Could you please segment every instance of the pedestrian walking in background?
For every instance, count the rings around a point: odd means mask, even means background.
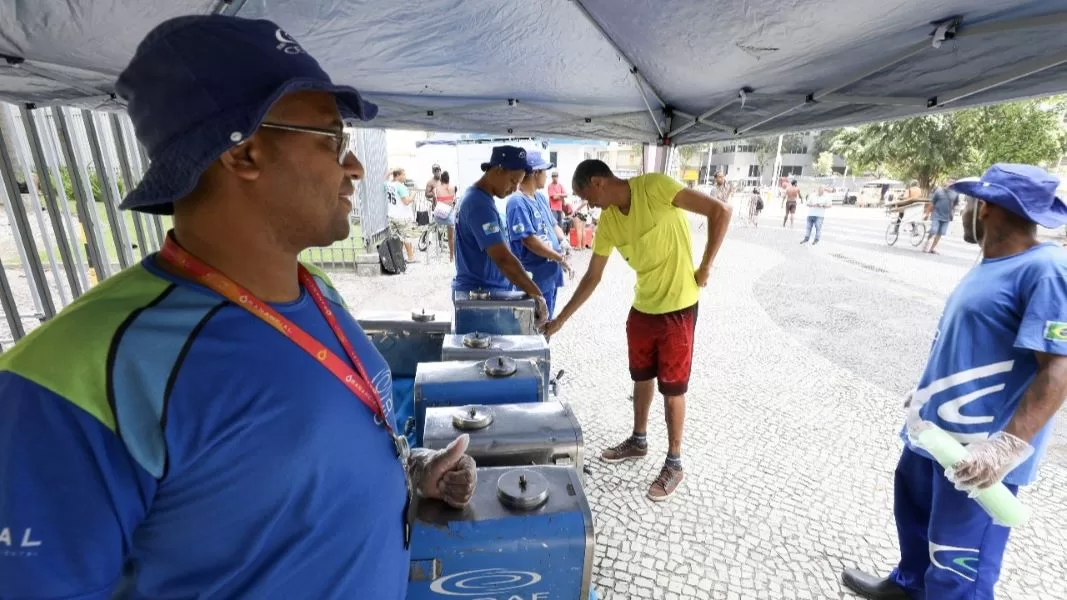
[[[933,254],[937,254],[936,248],[941,238],[947,234],[950,222],[952,221],[959,198],[959,194],[952,187],[956,180],[950,177],[943,187],[939,187],[932,195],[930,201],[925,208],[925,215],[930,221],[930,229],[927,241],[922,252]]]
[[[814,196],[809,196],[807,199],[808,211],[805,236],[800,243],[803,245],[811,239],[813,246],[820,241],[826,210],[832,206],[832,199],[826,192],[826,186],[820,186]],[[812,233],[814,229],[814,238],[812,239]]]
[[[550,210],[555,217],[558,225],[562,227],[564,222],[563,207],[566,196],[566,192],[563,186],[559,181],[559,175],[557,171],[551,172],[551,182],[547,188]]]
[[[793,180],[789,186],[785,189],[785,215],[783,219],[783,228],[788,221],[789,227],[793,227],[795,214],[800,193],[796,180]]]

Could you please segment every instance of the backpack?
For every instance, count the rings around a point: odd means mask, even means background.
[[[378,250],[381,272],[385,274],[389,274],[394,275],[406,272],[406,261],[403,251],[404,250],[403,243],[399,238],[391,237],[378,245]]]

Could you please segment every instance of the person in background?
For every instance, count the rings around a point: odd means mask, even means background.
[[[412,241],[417,235],[413,202],[413,198],[405,184],[406,180],[406,172],[402,169],[393,169],[390,173],[385,185],[388,206],[387,213],[392,234],[403,242],[406,256],[408,262],[414,262],[415,258]]]
[[[437,225],[447,227],[447,232],[450,262],[454,262],[455,256],[455,214],[456,186],[452,185],[448,171],[444,171],[439,174],[439,178],[433,189],[434,204],[433,217]]]
[[[572,208],[570,220],[571,229],[574,231],[574,239],[578,242],[574,249],[579,250],[587,249],[585,242],[585,234],[587,226],[592,226],[590,219],[590,212],[588,203],[580,198],[575,198],[571,204]]]
[[[826,210],[832,206],[832,198],[826,193],[827,189],[825,186],[819,186],[815,195],[811,196],[807,199],[808,211],[805,236],[800,243],[803,245],[808,242],[812,235],[813,228],[814,230],[814,237],[812,240],[812,245],[816,244],[820,241],[821,233],[824,221]]]
[[[522,264],[510,250],[508,231],[493,197],[506,198],[511,195],[527,173],[531,172],[525,150],[514,146],[506,145],[494,147],[489,161],[481,165],[483,175],[476,183],[468,188],[458,206],[456,220],[456,273],[452,286],[453,291],[506,291],[514,287],[524,292],[537,303],[536,314],[540,326],[548,320],[546,301],[538,286],[529,276]]]
[[[789,227],[793,227],[800,191],[796,180],[793,180],[785,191],[785,215],[783,219],[783,228],[788,221]]]
[[[559,226],[562,227],[564,217],[563,212],[563,208],[566,197],[566,192],[559,180],[559,175],[557,171],[551,172],[551,182],[548,186],[547,190],[549,201],[550,210],[555,217]]]
[[[477,477],[464,435],[446,451],[407,450],[394,425],[390,369],[350,313],[326,274],[297,260],[301,251],[347,238],[351,198],[365,170],[351,150],[343,119],[371,120],[378,110],[351,87],[336,85],[298,43],[271,21],[191,14],[165,21],[148,33],[115,84],[151,163],[139,185],[123,200],[122,209],[174,217],[161,251],[101,282],[0,356],[0,598],[217,598],[236,599],[287,598],[404,600],[410,568],[408,503],[444,501],[457,508],[468,503]]]
[[[721,170],[714,175],[714,184],[710,192],[710,196],[726,204],[730,204],[730,198],[733,192],[732,185],[725,180],[725,175]]]
[[[929,219],[931,224],[928,238],[923,252],[937,255],[936,248],[940,240],[948,231],[949,224],[952,220],[960,195],[952,189],[955,179],[951,178],[946,181],[946,185],[935,190],[931,197],[931,201],[925,206],[925,216]]]
[[[544,160],[539,152],[528,152],[527,159],[531,172],[524,177],[516,192],[507,198],[506,216],[511,250],[529,273],[545,298],[549,318],[553,316],[558,288],[564,284],[564,273],[572,274],[562,240],[562,231],[549,207],[548,201],[537,189],[544,184],[546,169],[551,168],[551,164]]]
[[[912,180],[908,185],[904,193],[899,199],[895,200],[890,196],[887,206],[888,209],[899,209],[895,223],[898,229],[905,216],[905,209],[922,202],[922,191],[917,180]]]
[[[758,227],[758,222],[759,216],[763,208],[763,201],[758,188],[753,188],[749,203],[749,219],[753,226]]]
[[[572,183],[574,193],[596,207],[604,208],[588,269],[568,303],[546,329],[546,337],[556,334],[590,297],[602,278],[610,253],[617,249],[637,275],[634,301],[625,324],[627,339],[630,375],[634,383],[633,403],[634,417],[632,434],[619,444],[602,452],[603,462],[615,463],[647,456],[647,419],[657,385],[663,397],[668,433],[668,453],[662,469],[646,493],[652,501],[663,501],[672,495],[684,478],[681,455],[686,397],[689,382],[700,289],[707,285],[712,264],[730,224],[731,208],[723,202],[690,188],[663,174],[653,173],[620,180],[602,160],[585,160],[577,166]],[[687,211],[707,218],[707,241],[699,267],[694,268],[690,228]]]
[[[435,201],[435,191],[437,186],[440,181],[442,173],[442,168],[437,164],[432,165],[432,176],[426,183],[424,189],[424,195],[426,199],[432,203]]]
[[[900,435],[906,443],[894,474],[894,513],[901,559],[888,577],[880,578],[849,568],[842,573],[843,584],[865,598],[879,600],[992,600],[1011,529],[995,521],[974,499],[976,493],[1001,481],[1012,494],[1034,481],[1052,433],[1052,421],[1067,396],[1067,254],[1055,243],[1039,243],[1036,226],[1054,228],[1067,224],[1067,206],[1056,195],[1059,179],[1034,166],[996,163],[979,179],[955,182],[953,190],[969,197],[962,217],[965,241],[981,245],[983,259],[963,277],[945,304],[923,374],[905,402],[909,412]],[[942,468],[915,440],[923,430],[937,426],[966,446],[967,456],[949,469]]]

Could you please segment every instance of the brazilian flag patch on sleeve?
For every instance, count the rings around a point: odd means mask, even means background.
[[[1067,342],[1067,322],[1047,321],[1044,337],[1049,341],[1060,342]]]

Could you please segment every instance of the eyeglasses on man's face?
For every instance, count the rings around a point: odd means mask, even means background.
[[[265,122],[259,126],[263,128],[332,137],[335,141],[337,145],[337,160],[339,165],[343,165],[347,154],[350,150],[351,140],[351,134],[343,128],[337,129],[330,129]]]

